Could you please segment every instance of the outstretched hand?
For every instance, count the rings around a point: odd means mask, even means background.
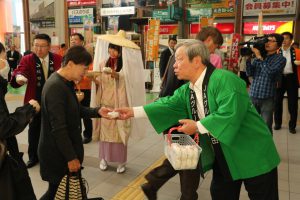
[[[113,111],[113,109],[105,107],[101,107],[98,111],[98,114],[102,116],[101,117],[108,119],[111,119],[108,114],[108,113]]]
[[[119,113],[119,117],[117,119],[125,120],[130,118],[133,117],[134,117],[134,113],[132,108],[128,107],[123,107],[125,108],[118,108],[114,110],[114,111]]]
[[[196,133],[198,129],[197,126],[196,121],[189,119],[182,119],[184,120],[179,120],[179,123],[183,125],[178,129],[178,132],[182,132],[189,135],[192,135]]]

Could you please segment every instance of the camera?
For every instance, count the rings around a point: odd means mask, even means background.
[[[246,46],[241,48],[240,51],[240,55],[243,56],[252,56],[253,54],[251,47],[256,48],[259,50],[263,58],[264,57],[265,57],[267,53],[265,49],[265,43],[269,42],[268,41],[268,35],[263,35],[265,36],[256,36],[252,38],[248,41],[240,43],[239,45],[246,45]]]

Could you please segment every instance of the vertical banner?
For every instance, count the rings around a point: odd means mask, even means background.
[[[214,18],[202,17],[200,15],[199,20],[199,22],[200,26],[198,27],[202,27],[213,26],[213,24]]]
[[[158,57],[159,42],[159,38],[160,20],[158,19],[150,19],[149,22],[149,29],[147,33],[146,53],[146,60],[149,61],[156,61]]]
[[[85,47],[90,54],[93,55],[94,55],[93,49],[94,51],[93,45],[94,47],[93,42],[93,33],[94,35],[93,29],[94,25],[93,21],[93,17],[85,17],[83,23],[84,32],[85,42]]]
[[[258,18],[258,32],[257,36],[263,36],[264,35],[263,32],[263,14],[264,13],[260,12]]]
[[[231,45],[229,61],[228,66],[228,70],[229,70],[235,73],[238,73],[238,67],[239,51],[239,44],[241,39],[241,35],[237,33],[234,33],[232,36],[232,45]]]

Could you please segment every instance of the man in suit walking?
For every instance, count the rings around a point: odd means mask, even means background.
[[[8,75],[8,80],[10,80],[11,76],[11,74],[17,67],[19,61],[21,57],[21,55],[17,50],[16,52],[15,46],[16,45],[12,44],[9,51],[7,51],[7,60],[9,64],[10,68]]]
[[[168,48],[167,48],[161,52],[160,59],[159,67],[160,73],[160,78],[162,78],[165,72],[166,67],[168,62],[171,55],[174,54],[174,48],[177,43],[177,42],[176,38],[172,37],[170,37],[168,41]]]
[[[62,60],[62,56],[50,52],[51,42],[51,38],[46,34],[39,34],[34,37],[33,45],[34,53],[32,53],[23,57],[20,62],[17,69],[13,72],[11,80],[11,87],[17,88],[25,84],[27,84],[24,100],[24,104],[28,103],[29,99],[36,99],[40,104],[41,100],[41,95],[43,87],[46,81],[54,71],[56,71],[60,68]],[[29,160],[27,163],[27,168],[31,168],[37,164],[39,160],[38,158],[37,151],[38,146],[41,127],[41,115],[37,114],[29,124],[28,137],[28,150]]]

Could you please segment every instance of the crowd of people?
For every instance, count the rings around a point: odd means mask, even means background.
[[[129,137],[142,137],[145,132],[145,120],[149,120],[157,133],[167,133],[170,128],[180,126],[177,131],[184,133],[193,138],[200,136],[199,145],[203,148],[196,170],[175,170],[167,159],[159,166],[149,172],[145,177],[147,182],[140,187],[149,200],[157,200],[157,191],[170,179],[179,173],[181,188],[181,200],[198,200],[197,190],[201,177],[206,172],[212,169],[213,175],[210,189],[212,200],[228,199],[239,200],[242,182],[251,200],[278,200],[278,178],[277,167],[281,161],[272,137],[273,130],[279,130],[282,125],[282,108],[284,93],[287,92],[290,117],[288,125],[290,133],[295,134],[298,109],[298,89],[299,85],[296,61],[297,43],[292,44],[294,36],[288,32],[268,35],[264,48],[266,54],[257,48],[251,48],[253,54],[241,57],[239,63],[242,70],[242,79],[235,74],[222,68],[222,59],[217,50],[223,45],[223,37],[219,30],[213,27],[203,27],[194,40],[190,40],[177,44],[177,38],[171,37],[168,42],[168,47],[162,52],[159,66],[162,82],[160,96],[155,102],[145,105],[145,89],[143,83],[143,62],[140,48],[125,37],[125,32],[121,31],[116,35],[99,36],[94,56],[84,47],[84,37],[78,33],[72,34],[70,38],[70,49],[63,49],[57,54],[50,52],[51,40],[47,34],[39,34],[34,37],[32,52],[22,57],[12,44],[8,53],[0,42],[0,189],[6,199],[36,199],[27,169],[40,163],[40,173],[43,180],[48,182],[48,189],[40,199],[45,200],[53,200],[61,180],[67,172],[80,172],[84,157],[84,145],[94,140],[99,142],[99,168],[104,171],[108,169],[108,165],[113,162],[118,164],[117,173],[126,173],[127,151]],[[8,82],[15,88],[27,85],[24,100],[24,106],[17,108],[14,113],[9,113],[4,99]],[[28,151],[29,161],[25,164],[19,151],[16,137],[28,124]],[[19,182],[9,176],[10,159],[14,159],[21,170]],[[78,99],[78,92],[83,92],[83,98]],[[23,180],[23,188],[16,187]],[[81,119],[85,129],[82,132]],[[118,113],[113,118],[111,113]],[[275,124],[273,128],[273,116]]]

